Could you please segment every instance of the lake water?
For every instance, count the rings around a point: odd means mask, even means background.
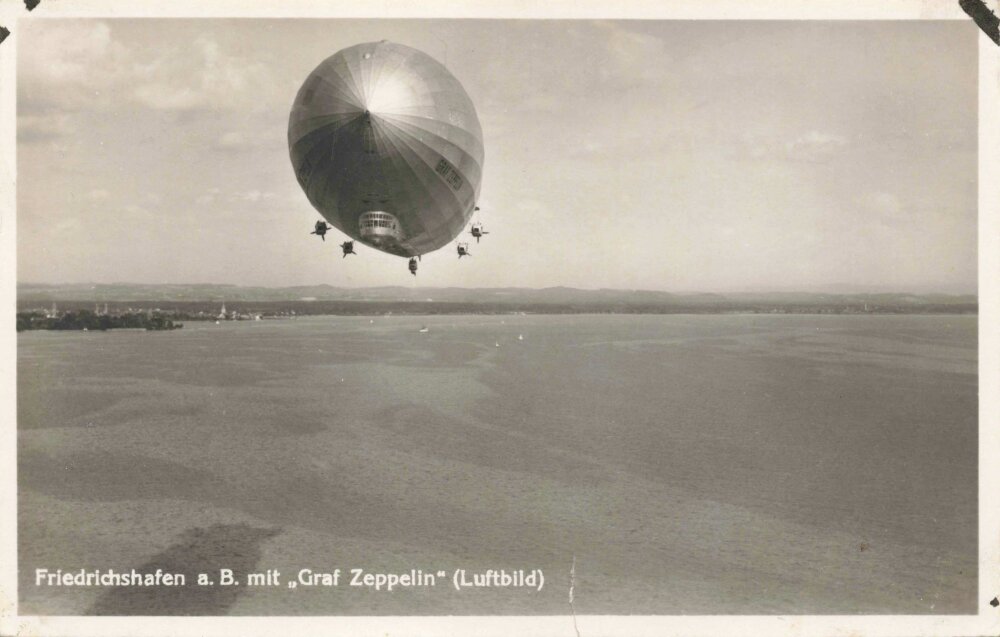
[[[23,333],[18,336],[20,597],[22,614],[568,614],[569,569],[575,557],[575,610],[578,614],[975,613],[977,577],[977,319],[972,316],[683,316],[552,316],[312,317],[285,321],[190,323],[175,332]],[[38,587],[35,568],[164,570],[189,574],[188,586],[171,589]],[[378,592],[360,587],[286,587],[303,570],[448,573],[436,585]],[[449,578],[454,569],[542,570],[544,588],[453,589]],[[195,587],[194,573],[277,571],[281,586]]]

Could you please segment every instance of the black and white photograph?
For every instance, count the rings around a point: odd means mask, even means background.
[[[102,3],[47,0],[4,7],[5,42],[0,42],[0,130],[6,143],[0,239],[3,243],[3,472],[0,635],[264,635],[294,624],[296,634],[619,634],[972,635],[1000,631],[997,515],[988,504],[998,449],[1000,214],[996,155],[1000,145],[1000,52],[988,33],[994,3],[835,5],[684,3],[649,14],[605,3],[553,9],[389,4],[376,10],[339,3]]]

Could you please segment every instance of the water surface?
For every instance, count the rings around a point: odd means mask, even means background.
[[[569,567],[576,558],[575,611],[586,614],[974,613],[977,576],[977,318],[968,316],[715,316],[551,316],[317,317],[285,321],[190,323],[175,332],[23,333],[18,336],[20,596],[22,614],[566,614]],[[382,570],[543,569],[547,581],[541,593],[512,588],[457,592],[446,585],[377,594],[363,589],[251,588],[163,594],[130,590],[34,587],[34,568],[169,568],[188,572],[228,567],[242,573],[276,567],[286,580],[301,568]]]

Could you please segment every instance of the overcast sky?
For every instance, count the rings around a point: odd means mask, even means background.
[[[670,291],[811,290],[976,291],[977,30],[971,22],[444,21],[250,20],[43,20],[21,21],[18,36],[18,280],[22,282],[99,282],[467,286],[565,286],[657,289]],[[317,218],[293,176],[286,143],[288,112],[299,86],[316,64],[343,47],[384,38],[421,49],[445,64],[465,87],[480,113],[486,151],[480,218],[492,233],[459,262],[450,246],[424,258],[418,278],[408,275],[405,260],[359,245],[359,256],[340,259],[340,232],[324,244],[308,234]]]

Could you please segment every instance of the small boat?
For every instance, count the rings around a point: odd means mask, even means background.
[[[518,340],[521,341],[523,341],[523,335],[521,334],[518,335]]]
[[[426,326],[424,326],[420,328],[419,332],[421,333],[425,333],[429,332],[429,328]]]
[[[500,347],[499,342],[495,342],[495,347],[499,348]]]

